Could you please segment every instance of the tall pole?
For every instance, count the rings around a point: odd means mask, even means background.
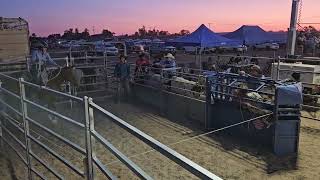
[[[297,32],[297,24],[298,16],[299,6],[300,0],[292,0],[292,6],[291,17],[290,26],[288,34],[288,55],[294,55],[295,53],[295,48]]]

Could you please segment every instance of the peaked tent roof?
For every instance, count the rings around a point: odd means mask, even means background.
[[[244,25],[235,31],[224,35],[224,37],[231,39],[238,40],[247,45],[251,45],[260,43],[271,42],[277,42],[277,41],[279,38],[272,35],[272,34],[265,31],[260,27],[258,26],[250,26]]]
[[[197,30],[190,34],[170,41],[170,43],[186,44],[188,45],[204,47],[213,47],[220,46],[237,45],[242,43],[236,40],[232,40],[219,35],[215,33],[208,28],[203,24],[197,29]]]

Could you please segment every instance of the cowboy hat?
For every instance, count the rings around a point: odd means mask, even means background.
[[[175,59],[175,57],[170,53],[169,53],[165,56],[164,57],[164,58]]]

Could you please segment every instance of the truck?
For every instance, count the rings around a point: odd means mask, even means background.
[[[0,17],[0,62],[5,63],[16,61],[21,61],[26,59],[26,58],[30,53],[29,32],[29,26],[27,21],[19,17],[20,18],[8,18]]]

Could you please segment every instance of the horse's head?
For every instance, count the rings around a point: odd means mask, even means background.
[[[61,70],[61,74],[65,80],[70,82],[72,85],[77,87],[80,86],[81,82],[80,83],[82,76],[83,78],[83,72],[81,70],[77,69],[73,66],[69,66],[67,67],[63,67]]]

